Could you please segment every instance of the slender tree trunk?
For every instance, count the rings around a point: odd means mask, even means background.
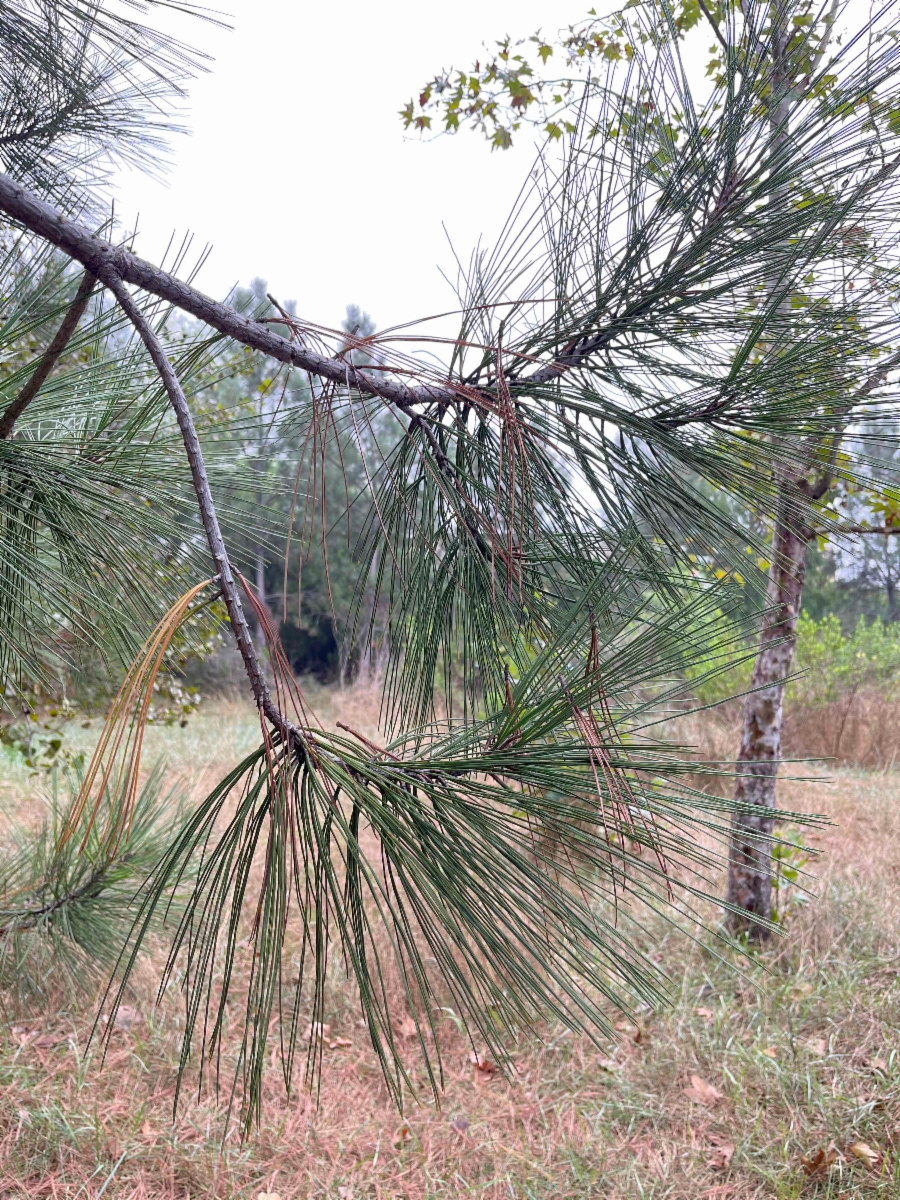
[[[762,630],[751,682],[752,691],[745,697],[735,793],[737,803],[775,809],[777,765],[781,754],[785,677],[790,670],[796,642],[796,628],[805,576],[807,537],[799,536],[790,523],[791,481],[783,476],[779,489],[767,596],[769,624]],[[753,918],[772,919],[772,846],[773,818],[735,810],[733,815],[727,895],[728,902],[744,911],[729,915],[733,932],[748,934],[754,941],[764,939],[769,931]],[[772,165],[776,176],[787,140],[790,108],[788,81],[787,25],[792,0],[775,0],[771,7],[772,105],[770,120]],[[776,294],[780,286],[778,258],[773,260],[769,291]],[[781,202],[782,187],[774,187],[769,200],[776,206]],[[789,310],[789,298],[783,295],[779,307],[783,313]]]
[[[896,584],[891,567],[889,539],[886,534],[885,539],[886,585],[886,589],[888,609],[888,621],[893,624],[898,620]]]
[[[773,537],[773,550],[767,596],[770,613],[766,627],[762,630],[749,694],[745,697],[735,799],[740,803],[770,809],[775,808],[776,780],[782,740],[785,676],[790,672],[796,643],[796,632],[804,582],[809,532],[796,529],[788,518],[789,503],[784,485]],[[733,816],[727,900],[747,913],[731,913],[730,921],[734,932],[746,932],[754,941],[764,938],[769,932],[753,918],[772,919],[772,866],[771,839],[775,820],[767,815],[736,811]]]

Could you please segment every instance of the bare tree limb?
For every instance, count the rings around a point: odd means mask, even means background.
[[[704,0],[698,0],[699,6],[701,11],[707,20],[723,49],[728,50],[728,44],[722,33],[718,22],[714,17]]]
[[[86,308],[96,282],[96,277],[86,270],[73,301],[66,313],[55,335],[31,376],[0,417],[0,439],[8,439],[16,422],[37,394],[51,373],[72,337]]]

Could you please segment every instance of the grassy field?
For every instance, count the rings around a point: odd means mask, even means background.
[[[88,1041],[95,1008],[60,997],[52,1011],[10,1013],[0,1029],[0,1197],[223,1197],[446,1198],[669,1197],[687,1200],[748,1200],[752,1197],[900,1197],[900,947],[900,775],[841,772],[828,785],[787,784],[782,799],[799,809],[827,812],[836,824],[818,836],[817,896],[791,915],[785,936],[750,963],[722,963],[707,945],[660,932],[656,949],[672,980],[674,1000],[667,1012],[634,1012],[617,1044],[599,1047],[551,1028],[540,1045],[520,1048],[513,1079],[471,1063],[472,1049],[447,1014],[448,1084],[439,1107],[425,1090],[400,1117],[386,1095],[347,988],[336,975],[330,995],[329,1042],[319,1102],[300,1091],[288,1100],[273,1060],[263,1125],[244,1145],[209,1088],[185,1097],[172,1118],[180,1019],[176,993],[153,1003],[155,963],[146,963],[113,1032],[105,1064]],[[161,753],[196,795],[255,742],[254,716],[245,708],[217,703],[206,708],[183,730],[150,729],[148,759]],[[371,696],[319,696],[324,717],[371,729],[374,708]],[[0,763],[4,803],[26,806],[33,783],[9,757]],[[82,730],[87,745],[97,731]]]

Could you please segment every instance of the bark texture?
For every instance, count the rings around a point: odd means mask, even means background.
[[[751,692],[745,697],[735,796],[736,802],[770,810],[775,808],[776,781],[782,738],[785,678],[791,670],[804,582],[809,530],[797,528],[787,517],[788,499],[783,490],[779,516],[776,523],[767,597],[770,614],[761,636],[752,676]],[[727,895],[728,903],[744,911],[730,913],[731,929],[757,940],[765,938],[770,931],[756,919],[772,920],[772,837],[774,818],[765,814],[738,810],[732,816],[732,838]]]

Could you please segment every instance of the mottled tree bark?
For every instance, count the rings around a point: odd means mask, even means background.
[[[776,525],[767,596],[769,615],[761,635],[751,683],[752,691],[745,697],[735,796],[737,802],[770,810],[775,808],[776,778],[781,751],[785,680],[791,669],[805,574],[807,545],[812,532],[790,521],[789,484],[783,485]],[[737,810],[733,815],[727,901],[745,911],[729,915],[733,931],[747,933],[753,940],[761,940],[770,932],[754,918],[772,919],[772,816]]]

